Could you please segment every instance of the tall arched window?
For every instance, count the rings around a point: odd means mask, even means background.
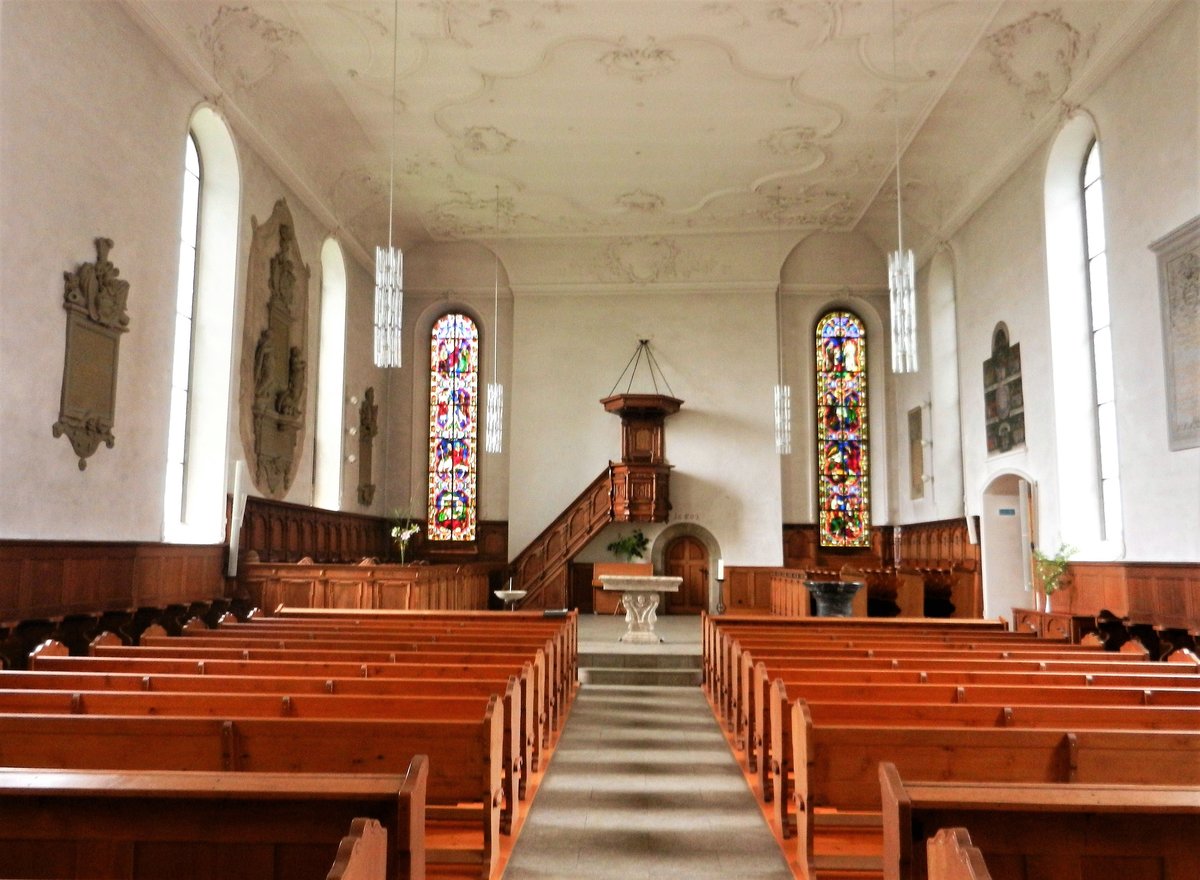
[[[1094,382],[1095,428],[1099,450],[1099,481],[1102,513],[1101,522],[1101,539],[1105,540],[1120,533],[1121,519],[1115,402],[1106,248],[1100,154],[1098,142],[1093,141],[1084,160],[1082,177],[1088,297],[1089,303],[1091,348]]]
[[[477,514],[477,459],[479,360],[479,336],[477,327],[471,318],[461,313],[450,313],[435,321],[431,336],[429,492],[428,497],[428,539],[439,541],[468,541],[475,539]]]
[[[867,367],[867,343],[864,322],[848,311],[832,311],[819,318],[816,330],[816,375],[819,538],[822,547],[864,547],[870,544]]]
[[[240,176],[234,143],[225,124],[211,108],[202,107],[193,114],[184,150],[179,268],[164,493],[163,535],[168,542],[218,543],[224,535],[231,363],[240,201]]]
[[[315,461],[314,502],[317,506],[337,510],[341,506],[343,418],[345,407],[344,379],[346,308],[346,272],[341,247],[334,238],[327,238],[321,249],[322,285],[319,348]]]
[[[1052,547],[1060,541],[1078,546],[1085,558],[1118,558],[1122,553],[1122,519],[1117,448],[1117,425],[1111,337],[1100,150],[1094,125],[1086,114],[1079,113],[1066,123],[1051,147],[1045,179],[1046,250],[1058,476],[1058,535],[1049,521],[1039,539]]]

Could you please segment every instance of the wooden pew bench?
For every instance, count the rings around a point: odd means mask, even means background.
[[[543,668],[538,677],[544,681],[548,724],[553,731],[559,729],[564,716],[565,701],[572,691],[562,677],[563,668],[550,640],[532,640],[526,645],[494,644],[474,638],[464,642],[442,642],[406,637],[363,637],[351,639],[311,639],[300,637],[289,639],[262,639],[206,634],[175,637],[164,635],[144,635],[137,647],[97,640],[93,643],[92,656],[215,657],[253,659],[288,659],[282,652],[302,652],[304,659],[349,660],[357,657],[378,662],[404,662],[418,654],[435,662],[503,662],[520,664],[528,660]]]
[[[794,734],[791,739],[798,859],[805,877],[813,876],[813,822],[822,808],[855,811],[877,811],[882,809],[877,765],[890,760],[905,777],[940,781],[1200,785],[1200,734],[1184,731],[911,727],[814,724],[806,702],[798,699],[791,707]]]
[[[475,721],[266,718],[221,718],[0,714],[0,766],[35,768],[133,770],[198,770],[236,772],[367,774],[404,772],[417,754],[429,755],[426,816],[426,858],[431,863],[475,864],[483,878],[489,878],[497,862],[502,800],[502,710],[496,697]],[[470,850],[461,849],[464,833],[474,840]]]
[[[1159,785],[1045,784],[1008,784],[973,782],[916,782],[902,779],[894,764],[884,762],[879,768],[883,817],[884,850],[883,871],[885,880],[923,880],[934,876],[927,866],[925,841],[938,829],[957,825],[966,828],[995,880],[1022,880],[1027,877],[1084,878],[1160,878],[1164,880],[1192,880],[1200,876],[1200,788]]]
[[[877,703],[844,701],[838,702],[814,702],[805,698],[795,701],[803,704],[808,718],[817,728],[843,726],[872,726],[907,728],[982,728],[1152,730],[1200,732],[1200,711],[1192,707],[1029,705],[989,705],[958,703]],[[790,836],[791,773],[793,706],[783,682],[777,679],[771,685],[770,733],[765,762],[771,788],[776,819],[785,838]]]
[[[69,690],[0,689],[0,714],[60,714],[121,716],[283,718],[310,719],[436,721],[477,719],[487,708],[492,696],[397,696],[306,694],[146,692],[140,691],[84,691],[77,687]],[[519,741],[520,730],[509,717],[514,726],[504,730],[504,771],[500,826],[502,833],[511,834],[520,813],[519,782],[522,774],[519,761],[513,760],[513,744]],[[511,680],[505,699],[519,701],[515,680]],[[0,676],[0,686],[6,683],[6,676]]]
[[[527,690],[516,677],[484,679],[455,679],[451,681],[431,679],[289,677],[260,674],[230,675],[191,675],[150,673],[144,669],[140,672],[67,672],[35,671],[5,672],[0,678],[0,686],[12,689],[170,693],[243,693],[284,695],[323,694],[369,696],[470,696],[485,698],[495,694],[502,695],[505,713],[505,773],[516,772],[519,798],[526,800],[529,770],[533,765],[533,753],[537,731],[532,703],[523,698]],[[516,731],[516,760],[510,751],[509,730]]]
[[[554,689],[548,685],[543,655],[539,652],[531,658],[522,653],[462,653],[355,650],[332,651],[275,649],[135,647],[103,644],[97,639],[90,658],[54,657],[42,652],[31,658],[31,668],[50,670],[136,671],[146,660],[145,668],[165,672],[190,672],[202,674],[261,674],[336,677],[368,677],[452,679],[476,677],[481,674],[492,676],[523,675],[527,663],[532,687],[522,698],[532,700],[537,715],[539,740],[534,753],[535,769],[541,766],[544,749],[548,748],[555,715]]]
[[[384,829],[382,854],[387,873],[378,873],[376,880],[421,880],[425,875],[424,802],[428,768],[423,756],[416,756],[404,774],[323,774],[202,772],[192,771],[28,770],[0,768],[0,878],[39,877],[104,877],[125,880],[156,880],[176,876],[207,880],[269,880],[280,877],[321,879],[339,860],[341,838],[357,819],[376,821],[375,836]]]

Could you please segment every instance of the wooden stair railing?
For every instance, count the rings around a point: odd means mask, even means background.
[[[612,468],[611,464],[527,546],[512,562],[513,588],[528,591],[520,607],[528,609],[562,608],[567,605],[570,560],[588,544],[613,518]]]

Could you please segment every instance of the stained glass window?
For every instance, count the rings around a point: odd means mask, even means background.
[[[428,512],[428,539],[441,541],[474,541],[476,530],[479,336],[475,323],[465,314],[451,313],[440,318],[433,326],[431,344],[430,440]]]
[[[816,332],[816,366],[818,497],[820,544],[824,547],[862,547],[870,545],[867,367],[866,335],[863,322],[850,312],[836,311],[825,314],[818,322]]]

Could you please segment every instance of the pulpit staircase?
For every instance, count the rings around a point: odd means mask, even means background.
[[[613,466],[609,466],[535,538],[511,563],[513,589],[528,591],[520,606],[526,609],[562,608],[567,604],[571,559],[585,547],[613,518]]]

